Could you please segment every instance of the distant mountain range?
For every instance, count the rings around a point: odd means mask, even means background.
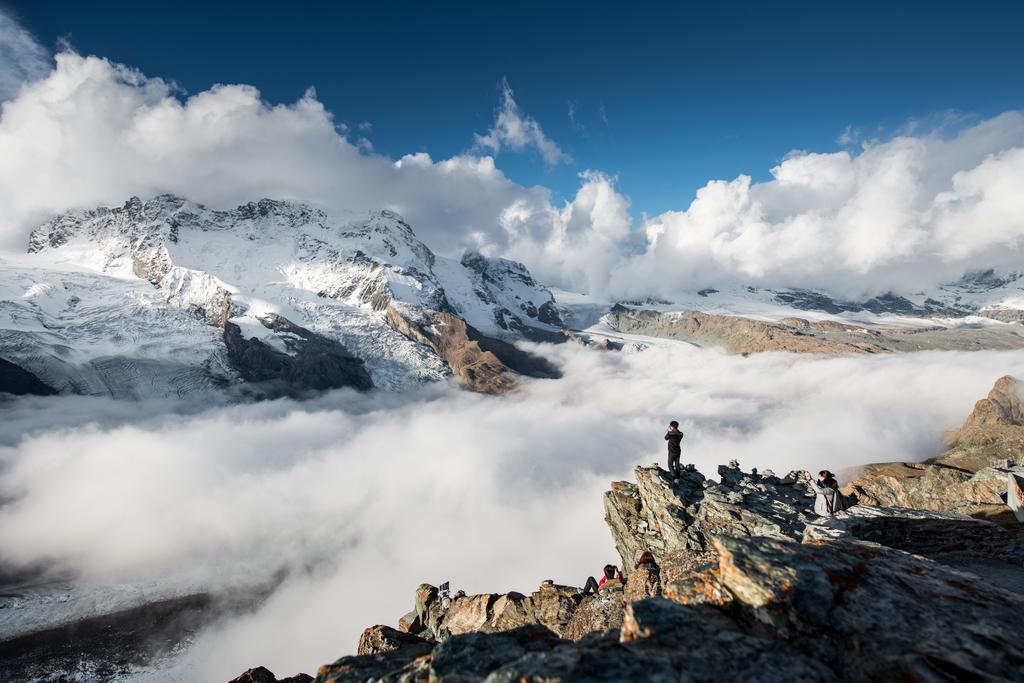
[[[515,386],[518,375],[554,378],[560,373],[549,361],[515,346],[518,341],[602,341],[602,348],[621,348],[617,338],[642,335],[724,346],[736,352],[771,350],[837,353],[925,348],[1017,348],[1024,345],[1017,324],[965,340],[963,332],[921,345],[862,339],[860,326],[892,318],[965,319],[971,315],[1009,323],[1024,320],[1024,281],[1019,273],[976,272],[955,283],[910,296],[885,295],[855,303],[805,289],[705,288],[672,302],[655,299],[623,302],[595,301],[566,292],[560,301],[520,263],[467,251],[458,261],[433,254],[399,215],[389,211],[337,216],[300,202],[264,200],[217,211],[177,196],[163,195],[144,201],[134,197],[119,207],[67,212],[33,230],[26,253],[0,259],[0,390],[15,393],[75,393],[123,398],[182,397],[210,393],[255,397],[293,395],[333,388],[398,390],[451,376],[471,390],[502,394]]]

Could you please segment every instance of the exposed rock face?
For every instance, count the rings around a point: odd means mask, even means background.
[[[365,630],[358,641],[357,654],[361,655],[386,653],[402,648],[419,648],[424,654],[432,649],[432,645],[427,641],[414,635],[400,631],[384,625],[378,625]]]
[[[264,326],[278,335],[285,343],[286,349],[282,351],[255,337],[246,338],[237,324],[228,321],[224,327],[224,341],[232,361],[246,381],[265,383],[264,389],[271,395],[279,393],[289,394],[349,387],[359,390],[370,390],[373,384],[362,360],[353,356],[339,343],[304,329],[279,316],[269,315],[261,321]]]
[[[719,467],[721,484],[708,480],[697,471],[686,471],[675,481],[665,471],[655,467],[639,467],[635,470],[636,484],[616,481],[605,495],[606,518],[626,571],[635,566],[643,552],[651,552],[662,569],[664,581],[693,567],[676,572],[673,567],[711,550],[710,538],[720,534],[743,535],[764,535],[799,539],[805,526],[813,517],[813,499],[806,486],[793,476],[785,478],[743,472],[735,465]]]
[[[561,373],[545,359],[520,350],[511,344],[482,334],[461,319],[451,314],[393,302],[387,307],[387,319],[392,328],[413,340],[431,348],[448,364],[456,378],[469,389],[480,393],[503,394],[515,388],[515,374],[556,379]]]
[[[634,602],[645,598],[659,595],[661,591],[661,581],[659,568],[655,565],[647,564],[642,564],[629,573],[624,589],[624,599],[628,602]]]
[[[451,636],[474,632],[503,632],[530,625],[541,626],[560,636],[584,597],[578,587],[557,585],[546,580],[537,591],[528,596],[515,592],[500,594],[457,595],[445,606],[437,588],[423,583],[416,591],[414,611],[399,620],[400,631],[432,641],[441,641]]]
[[[576,608],[561,634],[566,639],[576,641],[590,634],[617,630],[622,626],[625,603],[625,597],[622,583],[618,581],[608,581],[597,592],[584,598]]]
[[[716,571],[693,577],[706,583],[704,600],[685,602],[656,597],[625,604],[619,631],[562,641],[549,631],[533,625],[502,633],[476,632],[450,637],[427,654],[400,649],[382,654],[347,657],[321,668],[317,682],[381,681],[572,681],[717,681],[743,679],[763,681],[1016,680],[1024,663],[1024,654],[1008,642],[1006,635],[1024,630],[1024,598],[933,561],[873,543],[845,540],[815,541],[803,544],[784,538],[724,536],[713,541],[719,561]]]
[[[274,674],[264,667],[258,667],[248,670],[229,683],[310,683],[314,680],[313,677],[307,674],[299,674],[282,679],[276,678]]]
[[[32,373],[0,357],[0,393],[7,393],[17,395],[34,395],[43,396],[56,394],[56,390],[42,381]]]
[[[1011,540],[1007,531],[997,524],[963,515],[897,508],[884,508],[858,505],[830,517],[820,518],[805,529],[804,538],[806,542],[861,539],[918,555],[947,557],[951,555],[982,558],[998,558],[1004,556]]]
[[[951,448],[938,457],[923,463],[882,463],[870,465],[844,491],[864,504],[956,512],[995,517],[1006,516],[1009,511],[1005,502],[1008,478],[1013,474],[1024,475],[1024,406],[1021,382],[1007,375],[997,381],[986,399],[979,400],[961,428],[950,434]]]

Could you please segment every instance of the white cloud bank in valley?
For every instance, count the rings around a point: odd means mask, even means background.
[[[678,417],[687,435],[683,457],[712,475],[717,465],[736,457],[746,467],[834,469],[891,458],[921,459],[941,450],[940,432],[956,426],[1002,373],[1024,376],[1024,352],[933,353],[827,359],[769,354],[745,358],[679,344],[656,347],[639,354],[601,354],[567,344],[550,350],[566,368],[563,380],[529,382],[524,392],[498,399],[434,386],[411,396],[338,392],[302,405],[286,401],[217,408],[193,416],[167,415],[164,403],[119,403],[77,397],[23,400],[5,413],[0,450],[0,498],[12,501],[0,509],[0,545],[8,562],[50,562],[98,582],[189,577],[207,586],[232,586],[257,581],[286,566],[291,576],[262,609],[206,633],[181,665],[192,668],[181,680],[225,680],[260,663],[280,673],[308,670],[352,650],[363,626],[393,622],[410,608],[416,584],[452,579],[454,587],[474,591],[532,590],[545,578],[577,584],[617,556],[604,523],[601,494],[612,480],[628,477],[634,465],[664,459],[664,423]]]
[[[558,206],[548,188],[518,186],[497,169],[493,157],[468,154],[438,161],[423,152],[392,160],[348,139],[311,90],[291,105],[270,105],[249,85],[220,85],[183,99],[172,85],[122,65],[66,51],[57,55],[53,71],[4,104],[0,126],[0,243],[22,249],[29,228],[67,208],[122,203],[128,196],[173,192],[219,208],[266,196],[307,200],[337,211],[387,207],[404,214],[427,244],[446,254],[471,247],[525,261],[542,282],[614,298],[652,294],[669,297],[682,290],[721,284],[821,287],[850,297],[886,291],[915,292],[977,268],[1019,266],[1024,251],[1024,115],[1013,111],[963,128],[953,137],[928,132],[864,144],[860,152],[792,152],[772,170],[772,180],[754,184],[748,176],[708,182],[684,210],[667,212],[634,226],[626,199],[609,176],[593,170],[581,173],[581,186],[573,199]],[[566,155],[516,103],[506,83],[493,129],[477,138],[477,150],[536,149],[549,164],[567,161]]]

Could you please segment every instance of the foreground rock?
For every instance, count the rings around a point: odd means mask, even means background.
[[[238,677],[232,680],[230,683],[310,683],[314,680],[312,676],[302,673],[282,679],[278,679],[273,673],[264,667],[258,667],[253,669],[248,670]]]
[[[813,517],[813,498],[795,473],[781,479],[770,473],[742,472],[736,463],[719,467],[720,483],[709,480],[696,470],[687,471],[676,480],[658,467],[639,467],[635,469],[636,483],[615,482],[605,496],[606,519],[627,573],[634,567],[644,552],[651,552],[660,566],[664,581],[684,574],[713,555],[712,538],[719,534],[742,535],[761,535],[799,539],[806,525]]]
[[[1007,638],[1024,630],[1024,598],[920,556],[862,541],[837,540],[802,543],[782,538],[724,536],[712,542],[719,560],[716,573],[708,573],[706,593],[723,597],[690,605],[658,597],[625,604],[621,628],[573,641],[561,639],[543,627],[527,626],[501,633],[476,632],[452,636],[424,654],[417,648],[344,658],[321,668],[316,681],[470,681],[667,680],[719,681],[739,678],[760,681],[1017,680],[1024,656]]]
[[[1014,476],[1024,476],[1024,387],[1019,380],[1006,376],[998,380],[986,398],[978,401],[962,427],[950,434],[950,448],[942,455],[922,463],[893,462],[870,465],[843,491],[864,504],[956,512],[1002,519],[1012,518],[1012,510],[1007,506],[1009,489],[1013,487]]]

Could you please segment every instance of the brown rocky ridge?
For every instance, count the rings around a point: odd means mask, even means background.
[[[742,354],[769,352],[809,353],[826,355],[947,350],[1007,349],[1024,348],[1024,330],[1016,326],[1007,326],[996,329],[961,329],[938,326],[914,327],[852,325],[829,320],[815,321],[794,317],[784,318],[777,321],[765,321],[734,315],[721,315],[689,310],[664,313],[617,304],[601,320],[619,332],[678,340],[701,346],[723,347],[731,353]]]
[[[1009,375],[997,381],[986,398],[979,400],[961,427],[948,435],[949,447],[943,454],[924,462],[891,462],[871,464],[863,468],[863,472],[843,490],[846,494],[868,504],[953,512],[990,517],[997,520],[1012,520],[1014,510],[1007,506],[1007,495],[1019,477],[1024,476],[1024,384]]]

